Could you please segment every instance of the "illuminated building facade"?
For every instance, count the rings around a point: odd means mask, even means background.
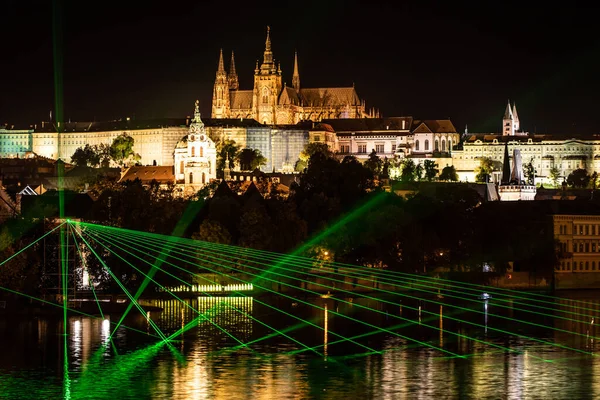
[[[586,137],[568,134],[559,135],[535,134],[520,131],[520,122],[515,105],[511,106],[509,102],[503,118],[502,134],[475,134],[465,135],[462,145],[462,149],[454,149],[452,153],[452,164],[456,169],[461,181],[475,181],[475,170],[480,164],[481,158],[489,158],[495,163],[495,169],[492,175],[492,180],[496,183],[500,182],[504,150],[507,143],[509,153],[513,154],[514,150],[519,150],[523,164],[532,163],[536,170],[535,183],[549,185],[553,184],[550,173],[553,168],[557,169],[560,177],[559,183],[576,169],[585,169],[590,174],[596,171],[600,171],[600,136],[596,135]]]
[[[191,122],[188,134],[178,142],[174,152],[174,157],[175,179],[178,184],[183,184],[184,190],[184,194],[191,194],[196,192],[212,180],[216,179],[216,145],[206,132],[200,114],[198,101],[196,101],[194,117]]]
[[[271,41],[268,27],[262,64],[257,61],[254,73],[254,86],[252,90],[240,90],[238,77],[235,66],[234,54],[232,54],[229,72],[225,70],[222,50],[220,54],[213,92],[212,109],[212,118],[237,118],[254,119],[263,124],[268,125],[296,124],[300,121],[307,120],[318,121],[329,118],[366,118],[379,116],[379,112],[374,110],[367,112],[365,102],[360,99],[354,87],[320,88],[304,88],[300,86],[300,79],[297,53],[294,60],[294,70],[292,78],[292,86],[288,86],[283,80],[280,64],[276,64],[271,47]]]
[[[392,117],[388,118],[324,120],[310,131],[310,141],[327,143],[331,149],[341,155],[352,155],[361,160],[366,160],[373,149],[380,158],[403,158],[407,157],[414,158],[416,163],[424,159],[437,158],[446,158],[450,160],[454,145],[459,142],[460,138],[454,126],[450,120],[417,120],[410,117]]]
[[[580,272],[584,273],[600,271],[600,215],[553,215],[554,237],[558,241],[559,251],[559,260],[555,269],[557,273]]]

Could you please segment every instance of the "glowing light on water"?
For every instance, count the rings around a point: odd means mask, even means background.
[[[107,343],[109,341],[110,337],[110,320],[105,318],[102,322],[101,329],[101,339],[103,343]]]

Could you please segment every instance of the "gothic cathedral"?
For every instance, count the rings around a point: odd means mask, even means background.
[[[270,125],[295,124],[304,120],[319,121],[323,119],[362,118],[372,118],[379,117],[379,112],[373,109],[367,113],[365,102],[359,98],[354,87],[324,88],[301,88],[297,54],[295,54],[294,69],[291,88],[283,81],[280,64],[276,65],[271,48],[270,30],[267,26],[267,34],[262,64],[256,63],[254,74],[254,90],[239,90],[239,83],[235,67],[234,54],[232,54],[229,73],[225,72],[222,49],[220,53],[213,93],[212,108],[212,118],[241,118],[254,119],[263,124]]]

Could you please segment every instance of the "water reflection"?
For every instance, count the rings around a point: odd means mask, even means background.
[[[113,338],[117,356],[108,340],[112,328],[120,316],[106,315],[104,320],[85,317],[69,317],[68,355],[71,398],[236,399],[338,398],[414,399],[447,398],[600,398],[600,360],[596,357],[541,343],[537,339],[597,352],[596,323],[600,306],[596,298],[586,305],[567,301],[555,302],[556,315],[565,316],[567,311],[581,314],[570,319],[539,317],[544,324],[584,334],[579,336],[549,329],[514,325],[498,318],[488,319],[488,313],[523,317],[522,312],[498,307],[487,302],[475,303],[479,312],[471,317],[480,327],[454,321],[448,316],[470,317],[448,303],[444,305],[416,304],[404,309],[403,315],[415,322],[396,330],[402,334],[468,356],[464,358],[451,357],[402,337],[381,334],[365,336],[364,344],[381,349],[381,353],[352,357],[356,349],[338,341],[331,333],[355,337],[364,332],[331,311],[367,319],[374,326],[389,327],[399,323],[387,315],[403,312],[399,307],[386,307],[371,300],[354,299],[352,304],[366,304],[386,313],[369,315],[360,309],[331,299],[316,299],[322,309],[298,306],[275,299],[269,300],[281,309],[315,323],[321,329],[301,327],[286,332],[302,342],[320,347],[325,357],[317,357],[310,353],[291,354],[300,347],[273,330],[288,327],[296,320],[256,304],[250,297],[191,298],[184,304],[171,300],[152,300],[145,303],[165,308],[162,312],[151,311],[149,317],[167,334],[177,332],[201,315],[207,316],[197,326],[183,333],[173,350],[159,342],[151,335],[119,329]],[[62,390],[62,321],[49,318],[10,318],[3,316],[0,320],[0,397],[18,399],[25,393],[31,398],[59,398]],[[124,323],[144,331],[147,326],[146,315],[130,315]],[[498,334],[489,326],[514,331],[520,330],[532,338]],[[489,341],[515,350],[508,351],[471,340],[467,337]],[[241,342],[254,344],[233,349],[238,343],[222,330],[227,331]],[[445,334],[442,329],[469,337]]]

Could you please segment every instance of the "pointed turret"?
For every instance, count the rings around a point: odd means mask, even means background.
[[[510,99],[507,104],[504,116],[504,119],[512,119],[512,109],[511,111]]]
[[[298,59],[297,52],[295,52],[294,64],[294,68],[292,82],[292,86],[297,90],[295,91],[299,91],[300,87],[300,81],[298,65]]]
[[[503,185],[507,185],[510,183],[511,177],[511,173],[509,156],[508,147],[508,140],[505,144],[504,158],[503,163],[502,177],[501,184]]]
[[[516,103],[513,103],[512,113],[513,117],[513,122],[514,130],[515,132],[519,131],[520,127],[520,123],[516,107]]]
[[[228,76],[228,79],[229,89],[236,90],[239,88],[239,84],[238,77],[235,66],[234,54],[233,50],[231,56],[230,68]]]

